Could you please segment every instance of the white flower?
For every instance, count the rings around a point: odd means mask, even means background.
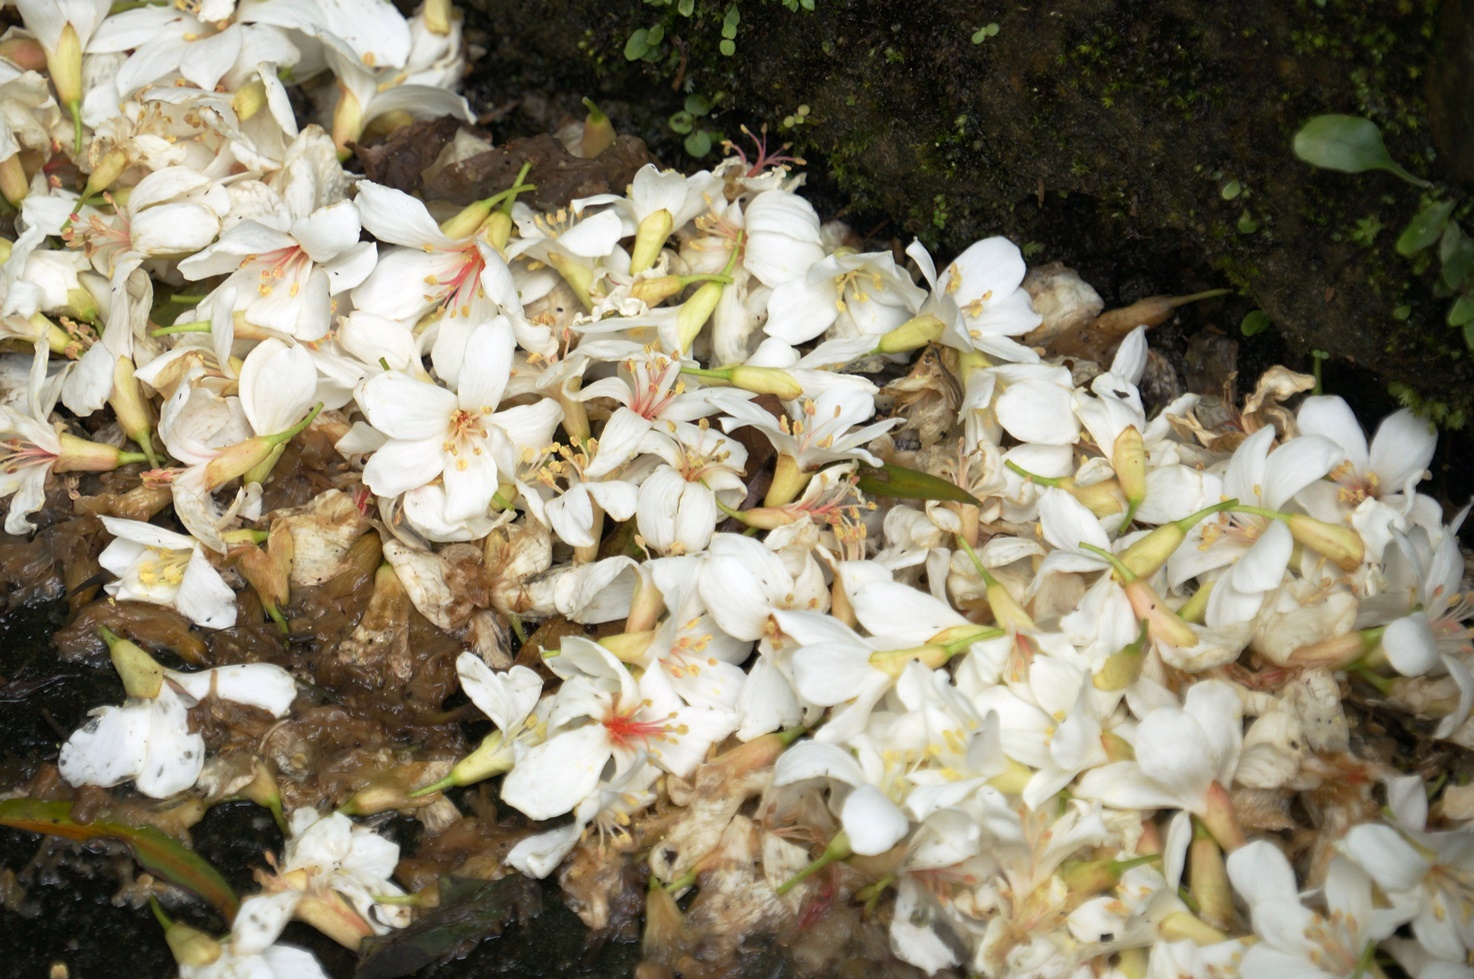
[[[1242,745],[1242,706],[1238,695],[1227,682],[1206,679],[1190,686],[1182,707],[1160,706],[1146,715],[1137,726],[1135,738],[1136,760],[1107,764],[1087,771],[1077,785],[1076,794],[1122,809],[1180,808],[1203,817],[1232,783]]]
[[[294,915],[351,949],[357,949],[362,939],[408,925],[412,913],[407,905],[381,902],[404,893],[390,878],[398,861],[399,847],[337,812],[324,816],[312,808],[301,808],[290,814],[288,842],[274,874],[258,874],[264,893],[242,904],[241,915],[249,914],[249,924],[235,929],[253,948],[270,945]]]
[[[471,327],[491,320],[498,312],[522,309],[515,285],[504,259],[486,242],[474,236],[462,239],[449,239],[430,216],[423,203],[402,192],[367,181],[359,182],[355,201],[363,226],[382,242],[402,247],[383,249],[372,272],[353,291],[354,305],[376,315],[410,323],[438,307],[451,318],[464,317]],[[457,376],[436,365],[441,376],[453,383]]]
[[[1468,827],[1437,833],[1426,831],[1427,797],[1423,780],[1415,775],[1390,780],[1386,789],[1394,823],[1366,823],[1353,827],[1339,845],[1343,852],[1357,862],[1391,899],[1395,907],[1408,911],[1412,915],[1411,928],[1420,946],[1439,960],[1464,964],[1474,944],[1474,832]]]
[[[727,507],[737,507],[746,496],[746,486],[742,476],[748,455],[740,443],[703,426],[672,423],[669,433],[653,429],[646,436],[641,447],[664,462],[641,482],[636,515],[638,528],[647,545],[660,554],[693,553],[705,549],[719,520],[718,500]]]
[[[107,593],[117,599],[143,601],[176,608],[198,626],[216,629],[231,628],[236,622],[235,594],[210,563],[203,547],[192,538],[146,523],[103,515],[101,519],[108,532],[115,538],[99,555],[98,562],[119,579],[104,586]]]
[[[765,333],[791,344],[805,343],[828,330],[832,337],[877,337],[900,325],[919,309],[926,295],[897,267],[889,252],[869,253],[835,253],[813,264],[803,278],[794,278],[777,286],[768,302],[769,317],[764,327]]]
[[[121,707],[104,706],[91,712],[93,720],[73,734],[61,749],[58,765],[63,777],[72,784],[111,786],[134,778],[139,792],[155,798],[164,798],[193,787],[204,764],[204,738],[190,731],[187,708],[210,696],[261,708],[276,717],[285,715],[296,695],[296,683],[282,667],[263,663],[229,666],[190,673],[162,669],[136,645],[104,631],[105,638],[131,695]]]
[[[1308,979],[1347,979],[1362,974],[1366,948],[1385,939],[1409,917],[1401,908],[1375,908],[1370,877],[1345,857],[1333,857],[1327,872],[1324,893],[1327,911],[1321,914],[1302,905],[1293,871],[1284,855],[1271,843],[1257,839],[1228,855],[1227,870],[1234,887],[1248,904],[1255,933],[1261,940],[1245,952],[1241,967],[1244,976],[1299,976]]]
[[[662,672],[649,670],[638,683],[609,651],[585,638],[565,636],[559,653],[546,661],[564,680],[548,718],[548,740],[530,749],[503,780],[502,798],[532,819],[549,819],[570,811],[596,790],[611,760],[615,776],[625,772],[646,752],[657,766],[679,776],[689,775],[704,757],[708,748],[735,729],[735,716],[729,711],[684,706],[671,690]]]
[[[456,393],[397,371],[386,371],[365,381],[356,398],[370,423],[389,438],[368,460],[363,481],[379,496],[394,497],[441,478],[445,488],[445,521],[454,523],[486,514],[501,480],[511,480],[520,450],[545,446],[563,411],[554,399],[497,411],[510,372],[514,342],[510,326],[503,320],[474,330],[466,345],[464,366]]]

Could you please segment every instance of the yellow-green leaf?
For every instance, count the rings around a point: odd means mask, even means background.
[[[225,880],[210,863],[180,842],[149,826],[139,826],[108,819],[106,811],[88,823],[80,823],[71,818],[72,803],[67,801],[48,802],[20,798],[0,801],[0,824],[27,831],[79,841],[103,838],[118,840],[128,846],[136,861],[147,871],[193,893],[214,907],[228,922],[233,920],[240,901]]]

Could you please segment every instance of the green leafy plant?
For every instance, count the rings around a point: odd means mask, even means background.
[[[1392,173],[1412,185],[1426,188],[1432,185],[1408,172],[1394,161],[1388,152],[1378,127],[1368,119],[1343,115],[1323,115],[1312,118],[1295,136],[1293,146],[1295,154],[1307,162],[1320,168],[1356,173],[1372,170],[1382,170]]]
[[[1245,337],[1252,337],[1264,332],[1272,326],[1272,320],[1263,310],[1255,309],[1248,313],[1240,323],[1240,332]]]
[[[710,99],[694,92],[685,99],[683,109],[673,114],[668,120],[669,129],[685,137],[684,147],[691,156],[699,159],[709,153],[712,147],[721,143],[724,137],[720,131],[699,125],[699,121],[708,115],[721,97],[721,92]]]
[[[990,22],[990,23],[978,29],[972,34],[971,38],[972,44],[979,44],[983,43],[988,39],[997,35],[1000,29],[996,22]]]
[[[1400,255],[1420,262],[1422,254],[1435,247],[1440,272],[1432,288],[1436,297],[1450,300],[1445,322],[1450,326],[1461,329],[1467,346],[1474,350],[1474,243],[1457,220],[1461,204],[1444,189],[1409,173],[1392,158],[1376,124],[1364,118],[1340,115],[1325,115],[1310,119],[1294,137],[1294,152],[1302,159],[1318,167],[1352,173],[1382,169],[1425,191],[1420,208],[1396,239],[1395,248]],[[1382,226],[1374,219],[1363,219],[1350,237],[1369,245]],[[1399,318],[1405,318],[1411,311],[1399,306]]]

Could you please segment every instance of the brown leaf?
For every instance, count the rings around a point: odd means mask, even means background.
[[[550,134],[509,141],[509,143],[446,166],[423,186],[424,196],[463,205],[484,199],[512,186],[525,162],[533,164],[527,180],[537,188],[521,199],[538,208],[551,211],[566,206],[571,200],[600,193],[623,192],[641,166],[654,161],[641,139],[621,134],[613,145],[593,159],[577,158]]]
[[[423,171],[434,162],[441,151],[457,134],[460,124],[454,116],[444,116],[431,120],[419,120],[397,128],[382,140],[371,145],[358,145],[353,148],[363,166],[365,175],[371,181],[409,193],[416,193],[423,183]]]

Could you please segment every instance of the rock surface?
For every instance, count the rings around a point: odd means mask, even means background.
[[[1309,116],[1330,112],[1364,115],[1378,123],[1395,158],[1418,175],[1446,183],[1474,172],[1471,147],[1454,114],[1468,107],[1437,92],[1456,89],[1470,55],[1449,23],[1466,24],[1470,0],[1418,0],[1372,5],[1296,0],[1282,4],[1207,5],[1179,0],[1054,0],[1026,5],[981,5],[965,0],[820,0],[812,12],[768,0],[719,5],[697,0],[687,18],[671,0],[569,0],[556,6],[473,0],[467,25],[489,50],[471,78],[472,91],[514,125],[519,113],[581,113],[576,99],[587,94],[671,164],[691,164],[668,120],[692,93],[714,104],[711,114],[675,122],[737,138],[740,123],[770,122],[774,141],[791,141],[862,232],[925,240],[948,257],[978,236],[1003,232],[1022,242],[1039,262],[1057,258],[1077,266],[1114,306],[1148,294],[1233,285],[1244,297],[1211,310],[1227,333],[1255,306],[1269,314],[1289,366],[1309,370],[1312,349],[1329,351],[1328,380],[1373,392],[1372,411],[1384,409],[1387,388],[1455,428],[1474,410],[1474,368],[1460,334],[1443,324],[1447,301],[1433,295],[1436,263],[1397,256],[1392,243],[1419,207],[1419,192],[1386,174],[1318,172],[1291,155],[1291,136]],[[639,61],[624,57],[631,35],[661,26],[662,36]],[[1435,148],[1430,92],[1443,137]],[[735,50],[721,54],[725,23]]]

